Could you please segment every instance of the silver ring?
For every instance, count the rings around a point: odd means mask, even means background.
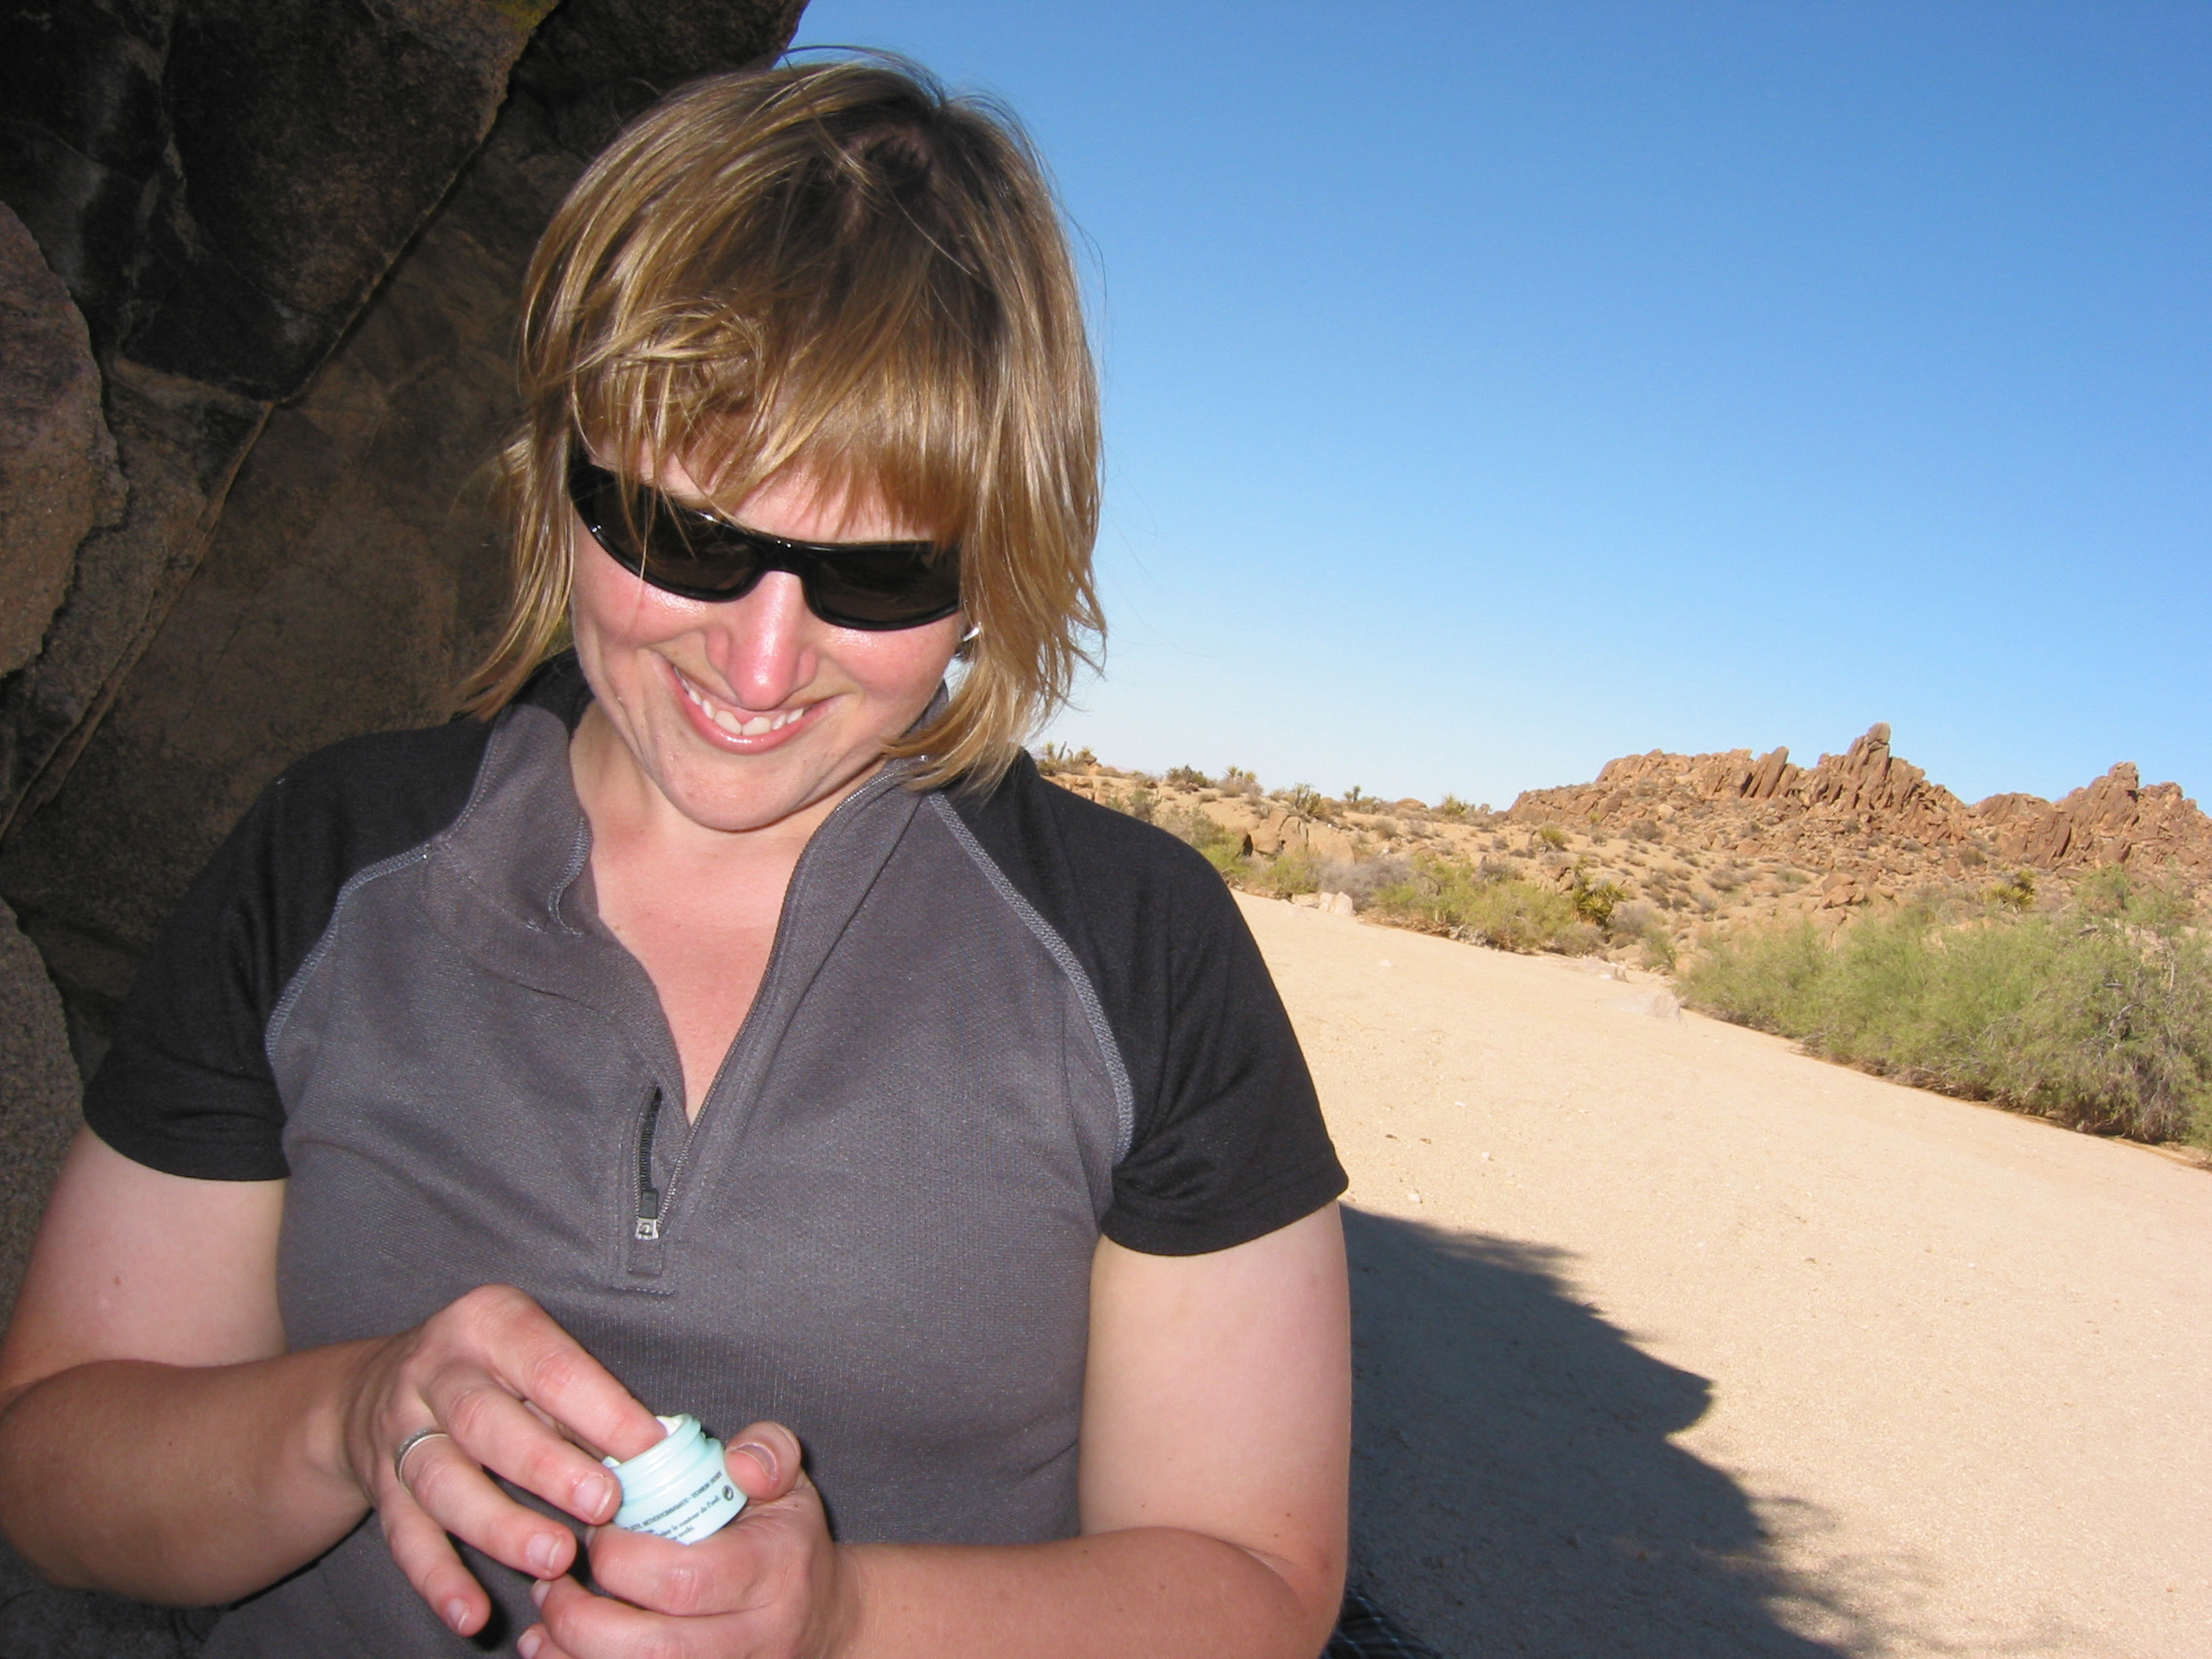
[[[392,1459],[396,1479],[405,1488],[404,1464],[411,1453],[428,1439],[440,1437],[451,1438],[447,1431],[433,1425],[414,1432],[401,1442],[394,1452]]]

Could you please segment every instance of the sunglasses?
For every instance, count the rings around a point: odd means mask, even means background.
[[[658,589],[685,598],[714,604],[743,598],[771,570],[797,576],[810,610],[825,623],[849,629],[886,631],[919,626],[952,615],[960,606],[958,548],[918,541],[818,543],[793,540],[751,530],[675,501],[649,487],[634,493],[635,505],[625,511],[625,486],[616,475],[593,463],[579,447],[570,458],[568,484],[571,500],[595,540],[617,562]]]

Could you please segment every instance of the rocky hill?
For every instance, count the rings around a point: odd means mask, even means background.
[[[1585,929],[1568,946],[1621,954],[1691,944],[1706,930],[1800,915],[1832,926],[1860,907],[1909,902],[2060,903],[2084,872],[2115,865],[2212,897],[2212,821],[2172,783],[2145,786],[2127,762],[2055,802],[2011,793],[1970,805],[1891,751],[1889,726],[1878,723],[1842,753],[1801,767],[1782,748],[1755,758],[1749,750],[1691,756],[1658,751],[1610,760],[1592,783],[1524,793],[1501,814],[1412,800],[1335,799],[1302,788],[1265,793],[1247,773],[1209,779],[1183,767],[1163,778],[1117,771],[1085,756],[1047,755],[1047,769],[1065,788],[1164,825],[1206,848],[1234,881],[1339,907],[1362,907],[1408,877],[1459,871],[1470,882],[1521,881],[1584,897],[1583,914],[1607,920]]]

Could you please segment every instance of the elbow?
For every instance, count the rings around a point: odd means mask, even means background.
[[[1280,1585],[1283,1597],[1280,1641],[1270,1646],[1269,1659],[1315,1659],[1327,1645],[1341,1616],[1346,1581],[1346,1553],[1342,1544],[1286,1555],[1242,1546],[1244,1553],[1269,1571]]]

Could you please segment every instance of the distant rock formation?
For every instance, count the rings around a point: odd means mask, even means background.
[[[2212,875],[2212,821],[2174,783],[2142,786],[2135,765],[2124,762],[2056,803],[2024,793],[1998,794],[1971,807],[1890,751],[1890,726],[1878,722],[1839,756],[1824,755],[1813,769],[1797,767],[1781,748],[1754,759],[1749,749],[1692,756],[1654,751],[1608,761],[1592,784],[1525,792],[1507,813],[1517,823],[1587,826],[1634,833],[1639,823],[1664,829],[1668,837],[1749,853],[1769,850],[1824,857],[1831,867],[1878,856],[1887,843],[1911,853],[1940,847],[1971,848],[2009,864],[2044,870],[2079,870],[2113,866],[2177,869],[2192,878]]]

